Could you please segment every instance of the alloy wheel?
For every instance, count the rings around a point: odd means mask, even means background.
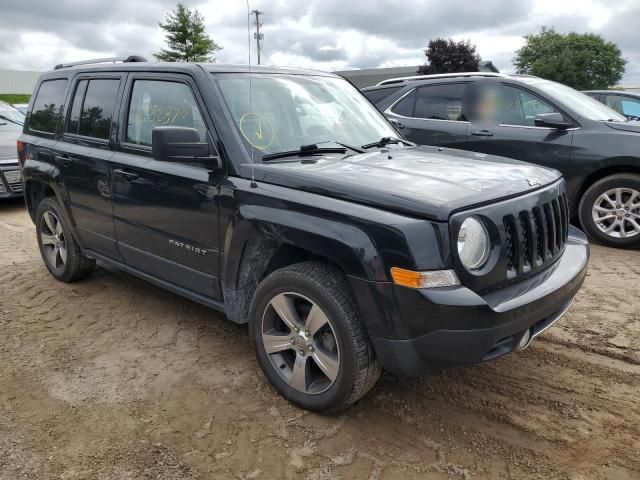
[[[43,250],[47,261],[51,267],[57,270],[63,269],[67,261],[67,247],[62,224],[54,212],[48,210],[42,216],[40,220],[40,237]]]
[[[335,383],[340,367],[340,353],[334,329],[329,318],[318,305],[303,295],[290,292],[276,295],[268,304],[263,315],[261,337],[265,351],[273,367],[289,386],[300,392],[307,394],[318,394],[327,390]]]
[[[607,191],[598,196],[592,208],[592,218],[597,228],[602,232],[610,237],[624,239],[634,237],[640,234],[640,192],[634,189],[628,188],[616,188]]]

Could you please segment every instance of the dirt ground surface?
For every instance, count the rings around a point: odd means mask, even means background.
[[[230,323],[222,315],[120,272],[100,268],[87,280],[73,284],[58,283],[48,274],[39,256],[33,227],[20,201],[0,203],[0,479],[296,479],[640,479],[640,251],[619,251],[593,245],[589,277],[568,314],[524,352],[514,353],[494,362],[413,379],[384,375],[373,391],[349,411],[336,417],[324,417],[302,411],[285,402],[265,381],[249,347],[247,328]]]

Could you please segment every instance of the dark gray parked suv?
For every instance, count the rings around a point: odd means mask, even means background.
[[[572,220],[578,219],[587,233],[594,239],[607,245],[625,248],[640,246],[640,122],[632,122],[612,109],[569,87],[535,77],[477,73],[416,77],[386,81],[381,85],[364,89],[363,93],[393,122],[406,138],[417,143],[455,148],[478,152],[477,158],[483,158],[485,154],[499,155],[554,168],[562,172],[566,180]]]

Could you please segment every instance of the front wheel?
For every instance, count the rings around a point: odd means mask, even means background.
[[[304,262],[279,269],[271,274],[259,284],[252,303],[249,323],[251,339],[260,365],[270,383],[288,400],[300,407],[320,413],[332,413],[345,409],[365,395],[374,385],[380,374],[380,367],[359,316],[358,310],[344,275],[336,269],[320,263]]]
[[[617,174],[601,179],[588,188],[582,197],[579,207],[579,215],[582,226],[591,238],[605,245],[620,248],[632,248],[640,246],[640,175],[630,174]]]

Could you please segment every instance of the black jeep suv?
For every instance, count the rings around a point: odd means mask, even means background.
[[[529,76],[511,76],[487,73],[463,73],[390,79],[377,86],[364,89],[363,93],[400,129],[406,138],[420,144],[437,145],[512,158],[558,169],[566,180],[571,219],[579,219],[581,225],[592,238],[606,245],[624,248],[640,247],[640,123],[629,121],[622,115],[582,93],[561,84]]]
[[[355,88],[339,77],[318,72],[260,67],[134,62],[135,58],[106,65],[65,65],[41,75],[20,141],[20,157],[26,200],[45,265],[54,277],[67,283],[89,275],[97,259],[225,313],[233,322],[247,323],[259,363],[269,381],[284,397],[305,408],[325,413],[339,410],[358,400],[374,385],[382,367],[397,373],[418,374],[429,368],[485,361],[526,346],[566,311],[584,280],[589,252],[585,235],[570,225],[564,182],[558,171],[508,160],[485,158],[481,164],[472,153],[411,146]]]

